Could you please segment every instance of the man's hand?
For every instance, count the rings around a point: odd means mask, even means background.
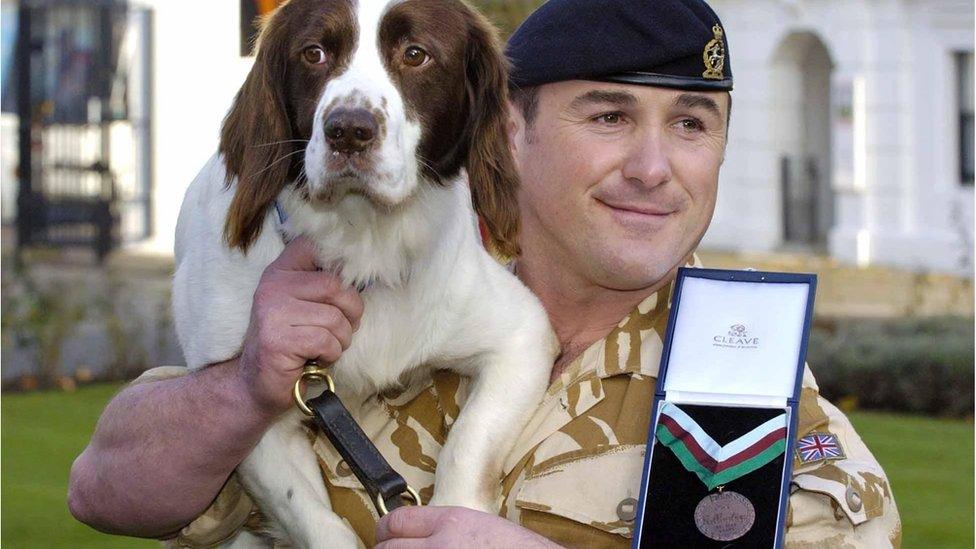
[[[316,270],[313,244],[301,237],[290,243],[265,271],[254,295],[251,317],[241,357],[197,370],[187,375],[127,387],[112,400],[103,413],[90,443],[71,468],[68,506],[76,518],[102,531],[155,538],[173,533],[198,516],[209,506],[235,467],[249,453],[276,416],[292,406],[291,390],[307,358],[333,363],[347,347],[364,309],[357,291],[342,284],[335,276]]]
[[[299,237],[288,244],[279,257],[265,269],[254,295],[250,320],[239,365],[241,377],[258,407],[273,415],[278,415],[292,406],[291,390],[307,360],[314,359],[323,364],[335,362],[350,345],[352,334],[358,327],[363,311],[363,301],[356,290],[343,284],[336,275],[319,271],[315,263],[314,245],[307,237]]]
[[[427,507],[405,506],[395,510],[379,521],[376,534],[376,549],[406,549],[470,547],[507,549],[513,547],[524,549],[554,549],[560,546],[533,532],[498,516],[461,507]]]

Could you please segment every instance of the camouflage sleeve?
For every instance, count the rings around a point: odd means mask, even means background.
[[[145,371],[138,377],[134,380],[128,385],[136,385],[180,377],[189,373],[188,368],[179,366],[159,366]]]
[[[901,522],[888,480],[883,470],[856,432],[846,416],[821,396],[811,373],[806,369],[800,403],[797,449],[794,453],[794,472],[788,509],[786,547],[790,549],[819,548],[862,548],[901,547]],[[801,452],[804,438],[814,436],[827,445],[836,444],[837,450],[828,454],[816,451]]]
[[[239,482],[235,474],[230,477],[214,500],[206,511],[189,524],[182,528],[175,538],[166,541],[166,547],[199,549],[216,547],[233,538],[243,530],[260,531],[261,518],[256,507]]]
[[[173,538],[165,541],[166,546],[197,549],[215,547],[233,537],[246,526],[260,520],[255,506],[237,479],[236,475],[232,475],[225,484],[207,510],[184,528]],[[147,370],[129,385],[149,383],[180,377],[189,373],[187,367],[163,366]]]

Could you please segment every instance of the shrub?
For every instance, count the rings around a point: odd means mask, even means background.
[[[884,320],[849,319],[817,322],[813,331],[807,358],[824,396],[835,401],[855,402],[859,407],[934,415],[960,417],[972,417],[974,402],[974,355],[973,320],[962,318],[933,318],[927,319]]]

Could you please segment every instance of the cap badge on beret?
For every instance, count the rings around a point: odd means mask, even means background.
[[[512,64],[509,83],[513,89],[524,89],[556,82],[580,80],[660,87],[690,91],[731,91],[733,86],[731,46],[721,21],[705,0],[547,0],[527,18],[509,38],[506,53]]]
[[[712,27],[714,37],[705,46],[703,53],[703,59],[706,69],[702,74],[703,78],[720,80],[724,78],[725,50],[723,39],[724,30],[717,24]]]

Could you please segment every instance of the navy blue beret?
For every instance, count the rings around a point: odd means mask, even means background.
[[[727,39],[719,18],[703,0],[549,0],[528,17],[509,38],[506,53],[513,64],[510,83],[514,87],[524,88],[552,82],[578,79],[649,85],[700,91],[732,90],[732,75],[729,60]]]

